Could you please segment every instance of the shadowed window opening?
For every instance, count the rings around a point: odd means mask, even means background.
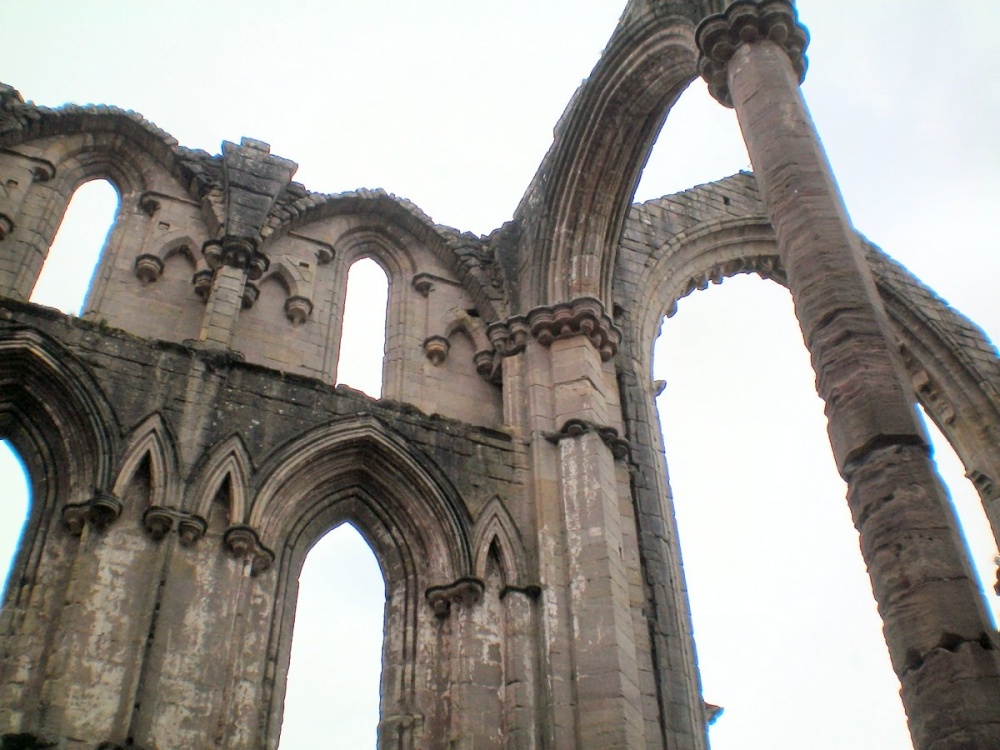
[[[333,748],[375,748],[378,722],[385,594],[385,585],[378,562],[367,543],[352,525],[345,523],[326,534],[308,553],[300,575],[280,745],[280,750],[307,750],[320,745]]]
[[[371,258],[361,258],[353,263],[349,269],[339,356],[337,382],[362,391],[370,396],[377,398],[381,396],[383,365],[385,352],[387,308],[389,286],[387,273]]]
[[[710,730],[713,750],[743,750],[750,747],[808,747],[812,750],[875,747],[903,750],[912,747],[871,588],[846,499],[846,487],[836,469],[813,373],[787,290],[748,276],[736,276],[680,301],[678,315],[664,321],[654,360],[654,379],[666,379],[666,388],[658,400],[705,700],[725,709]],[[694,396],[706,387],[713,393],[709,399]]]
[[[31,302],[55,308],[67,314],[80,315],[103,249],[116,217],[119,201],[118,193],[108,180],[93,180],[79,187],[71,198],[30,297]]]
[[[6,584],[29,509],[29,485],[27,472],[17,453],[8,441],[0,440],[0,488],[2,488],[0,504],[0,572],[4,595],[6,594]]]

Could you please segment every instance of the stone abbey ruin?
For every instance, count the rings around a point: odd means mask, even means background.
[[[322,195],[291,181],[297,165],[255,140],[224,144],[220,156],[186,149],[137,115],[110,107],[37,108],[10,86],[0,86],[0,431],[27,463],[33,501],[0,611],[0,748],[276,748],[279,736],[299,573],[308,549],[331,528],[348,521],[362,533],[378,559],[386,584],[379,748],[705,749],[712,708],[702,698],[651,376],[652,346],[663,316],[691,291],[732,274],[754,273],[789,288],[827,412],[831,448],[844,480],[916,750],[986,750],[1000,747],[1000,646],[914,408],[921,404],[961,457],[995,531],[1000,529],[1000,359],[983,333],[852,228],[801,94],[808,37],[790,0],[630,0],[604,54],[563,115],[549,151],[510,222],[484,238],[435,225],[415,206],[378,190]],[[755,171],[640,205],[630,204],[637,180],[670,106],[699,74],[722,105],[735,108]],[[114,184],[121,202],[80,320],[27,302],[68,202],[79,185],[98,176]],[[335,387],[347,269],[359,257],[375,258],[390,278],[382,400]]]

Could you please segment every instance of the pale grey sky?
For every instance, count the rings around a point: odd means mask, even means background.
[[[300,162],[296,179],[321,192],[380,186],[410,199],[438,222],[484,234],[508,219],[551,140],[551,131],[573,91],[594,65],[624,6],[613,0],[430,0],[426,2],[171,2],[12,0],[0,13],[6,36],[0,51],[0,78],[40,104],[100,102],[137,110],[187,145],[218,153],[220,142],[248,136],[269,142],[274,153]],[[707,700],[727,709],[710,733],[715,750],[807,747],[818,750],[906,750],[910,746],[840,478],[835,473],[811,371],[784,289],[741,277],[682,301],[677,315],[665,323],[654,369],[669,382],[660,404]],[[998,8],[992,0],[928,1],[798,0],[799,15],[812,33],[805,93],[857,228],[997,338],[1000,318],[995,289],[1000,267],[993,223],[1000,200],[998,126],[1000,119]],[[733,173],[749,165],[732,113],[714,104],[697,81],[671,114],[635,197],[645,200]],[[365,710],[332,692],[338,684],[357,697],[376,667],[337,666],[314,645],[300,648],[310,654],[289,694],[289,725],[281,750],[312,747],[318,721],[330,747],[365,747]],[[308,605],[327,612],[299,626],[327,644],[340,640],[331,625],[349,620],[370,636],[377,627],[331,599],[331,580],[357,585],[365,554],[333,559],[350,544],[342,541],[311,556],[305,572],[318,578]],[[995,548],[981,517],[970,522],[974,561],[989,573]],[[938,451],[957,503],[978,503],[954,458]],[[25,511],[1,473],[3,530],[14,529]],[[91,268],[72,268],[78,282]]]

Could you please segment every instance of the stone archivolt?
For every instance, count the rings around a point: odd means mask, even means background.
[[[0,687],[0,738],[78,748],[99,746],[273,748],[278,744],[299,572],[311,544],[340,523],[353,523],[374,550],[387,586],[379,747],[647,748],[704,750],[713,710],[702,699],[666,477],[658,441],[650,356],[660,324],[684,296],[737,273],[756,273],[791,290],[830,412],[830,425],[919,750],[993,746],[1000,716],[995,634],[976,604],[963,553],[918,434],[905,431],[909,405],[877,398],[886,389],[921,402],[961,456],[995,528],[1000,530],[1000,361],[989,339],[906,272],[843,226],[803,253],[787,221],[833,205],[810,157],[774,140],[784,121],[745,131],[759,170],[634,207],[630,193],[671,104],[699,69],[716,97],[741,112],[764,77],[795,107],[808,38],[785,0],[628,4],[606,52],[556,128],[554,143],[511,221],[486,238],[436,225],[414,205],[378,189],[323,196],[291,180],[297,166],[254,139],[224,144],[221,156],[187,150],[137,115],[107,107],[38,108],[0,85],[0,432],[25,458],[35,495],[0,617]],[[82,320],[25,303],[70,195],[95,176],[111,180],[122,199]],[[390,280],[382,401],[335,386],[347,271],[362,256],[378,261]],[[818,253],[850,270],[850,280],[816,300],[801,279]],[[774,160],[815,188],[806,202],[782,195]],[[836,316],[815,313],[842,297]],[[871,366],[847,368],[853,351]],[[853,325],[872,346],[859,352]]]

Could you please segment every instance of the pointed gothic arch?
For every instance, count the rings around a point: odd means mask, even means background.
[[[142,463],[148,460],[150,485],[149,506],[175,506],[180,496],[180,479],[175,443],[170,428],[158,411],[148,416],[133,430],[125,446],[111,493],[120,498]]]
[[[383,572],[387,593],[380,735],[412,748],[419,725],[432,736],[441,736],[447,721],[441,692],[448,676],[440,672],[437,641],[438,615],[425,598],[434,590],[444,589],[471,575],[470,520],[456,492],[433,463],[381,422],[369,416],[353,416],[306,434],[268,458],[260,470],[261,479],[247,520],[265,546],[274,551],[275,606],[268,649],[279,666],[262,719],[268,725],[268,736],[277,739],[290,648],[299,570],[310,547],[330,529],[349,521],[370,545]]]
[[[251,498],[250,479],[253,474],[253,465],[243,440],[239,435],[233,435],[220,442],[209,451],[205,460],[196,471],[190,485],[188,496],[191,504],[189,511],[204,519],[210,518],[213,502],[228,479],[230,525],[246,523]]]

